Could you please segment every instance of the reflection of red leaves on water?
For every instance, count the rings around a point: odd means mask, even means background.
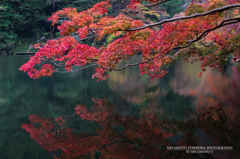
[[[240,133],[239,129],[240,101],[237,96],[240,92],[239,74],[233,67],[233,78],[225,76],[223,78],[216,74],[208,74],[206,82],[204,86],[199,92],[203,92],[198,97],[199,104],[196,107],[198,116],[202,120],[196,119],[188,119],[186,123],[180,122],[171,122],[171,120],[162,121],[158,120],[157,116],[150,113],[139,119],[135,116],[131,117],[122,117],[117,114],[113,105],[108,103],[106,99],[93,99],[95,104],[90,110],[84,105],[77,105],[75,113],[82,119],[89,122],[89,124],[98,124],[100,128],[93,133],[76,134],[73,129],[65,128],[65,120],[61,116],[54,119],[50,118],[44,118],[37,115],[30,115],[29,120],[32,122],[29,124],[22,124],[22,128],[29,132],[32,138],[45,149],[55,153],[55,158],[93,158],[96,152],[101,153],[101,158],[147,158],[151,159],[162,158],[179,158],[180,155],[183,158],[192,158],[191,154],[187,154],[183,151],[170,151],[165,148],[170,144],[168,139],[174,136],[181,130],[184,137],[180,141],[176,141],[178,146],[201,146],[206,144],[203,137],[196,137],[195,130],[200,128],[206,137],[210,140],[212,145],[229,146],[233,146],[235,151],[221,151],[210,154],[213,158],[239,158],[239,154],[234,152],[240,152],[239,141],[239,137]],[[33,123],[38,123],[38,125]]]
[[[240,149],[239,144],[239,138],[240,132],[239,128],[240,118],[239,119],[240,111],[240,101],[239,97],[240,91],[240,84],[239,82],[240,72],[236,71],[237,67],[232,67],[233,76],[224,76],[217,74],[212,73],[207,75],[207,79],[205,81],[205,85],[201,88],[200,92],[202,92],[198,97],[198,104],[196,107],[199,116],[201,120],[201,128],[204,132],[204,134],[211,138],[210,139],[212,145],[233,146],[235,152],[239,152]],[[216,153],[212,154],[214,158],[218,158],[222,159],[227,158],[239,158],[239,155],[233,154],[229,151],[225,151],[221,153]]]
[[[148,114],[139,120],[136,116],[130,117],[121,117],[117,114],[113,105],[108,103],[106,99],[97,99],[93,100],[96,104],[89,110],[83,105],[78,105],[76,108],[76,112],[81,118],[90,122],[99,124],[101,128],[96,130],[96,133],[90,134],[85,133],[83,134],[75,134],[72,129],[64,128],[63,124],[65,120],[61,116],[53,120],[50,118],[45,118],[35,115],[31,115],[29,118],[32,123],[29,124],[23,124],[21,127],[31,134],[31,137],[43,148],[51,152],[56,152],[61,150],[61,154],[60,158],[75,158],[83,155],[88,158],[94,158],[95,152],[101,152],[101,158],[129,158],[130,155],[133,158],[160,158],[165,157],[170,152],[166,151],[166,145],[170,145],[167,139],[175,134],[168,133],[169,126],[159,121],[156,115]],[[40,123],[39,127],[35,126],[33,123]],[[116,129],[116,127],[121,128],[121,131]],[[59,153],[55,158],[59,157]]]
[[[238,72],[236,67],[232,67],[233,73],[233,77],[231,78],[227,76],[222,76],[219,74],[209,74],[206,76],[208,80],[205,80],[205,85],[200,89],[202,90],[198,98],[199,103],[196,107],[201,118],[211,118],[215,120],[221,119],[220,118],[219,114],[224,115],[225,115],[230,119],[234,119],[231,121],[236,121],[237,119],[238,114],[240,114],[240,100],[238,95],[240,94],[240,85],[239,80],[240,72]],[[235,112],[232,111],[235,110]],[[222,114],[225,113],[227,114]]]

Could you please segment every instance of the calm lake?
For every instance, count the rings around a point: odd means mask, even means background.
[[[180,62],[168,68],[168,74],[161,79],[156,79],[152,81],[146,76],[140,76],[138,67],[132,67],[120,72],[114,72],[110,73],[110,78],[106,81],[95,82],[97,80],[91,78],[95,68],[91,68],[75,73],[62,74],[57,73],[50,77],[44,77],[36,80],[30,79],[26,73],[19,71],[19,67],[28,60],[28,56],[0,56],[0,136],[0,149],[1,159],[52,159],[53,155],[40,147],[30,136],[25,130],[19,127],[24,123],[30,123],[28,118],[30,114],[36,114],[45,117],[56,117],[60,115],[69,115],[74,113],[76,104],[84,104],[88,107],[93,106],[92,98],[105,98],[116,106],[118,113],[122,116],[141,116],[147,113],[152,113],[157,115],[161,119],[165,119],[170,121],[177,125],[185,123],[187,125],[182,125],[177,135],[169,139],[174,146],[183,137],[193,144],[185,146],[232,146],[233,150],[216,150],[212,153],[204,154],[189,154],[197,158],[233,158],[233,159],[240,158],[240,98],[240,73],[234,65],[229,65],[224,75],[216,70],[208,69],[203,74],[200,79],[197,75],[200,71],[201,62],[192,64]],[[79,129],[79,124],[82,124],[80,132],[89,132],[94,131],[95,127],[83,122],[79,123],[74,118],[66,122],[71,127],[75,129]],[[189,113],[192,118],[195,114],[199,120],[189,120]]]

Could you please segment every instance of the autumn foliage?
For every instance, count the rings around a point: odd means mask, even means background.
[[[78,115],[65,115],[66,120],[71,117],[78,118],[79,121],[83,120],[88,122],[88,126],[94,124],[99,126],[94,133],[76,133],[74,129],[68,128],[65,123],[65,119],[61,116],[54,119],[50,118],[44,118],[37,115],[30,115],[29,119],[31,123],[26,124],[22,124],[22,128],[26,130],[37,143],[43,148],[54,154],[54,158],[58,159],[87,158],[93,158],[98,154],[98,158],[114,158],[118,159],[127,158],[147,158],[151,159],[160,158],[166,158],[170,159],[181,158],[206,158],[226,158],[226,156],[232,156],[232,158],[239,158],[239,146],[238,142],[235,142],[238,138],[239,130],[239,124],[233,121],[232,118],[236,114],[231,114],[219,107],[215,107],[210,101],[212,100],[207,98],[203,101],[210,102],[200,109],[199,105],[196,110],[199,112],[186,112],[187,120],[185,121],[176,121],[168,119],[164,119],[160,120],[156,115],[149,113],[145,114],[141,119],[135,116],[130,117],[128,116],[122,117],[117,114],[115,107],[104,99],[93,99],[95,105],[89,109],[84,105],[77,105],[74,112]],[[222,152],[215,152],[209,156],[209,154],[189,154],[184,151],[172,151],[166,148],[169,146],[173,146],[176,144],[179,146],[205,146],[204,141],[195,134],[199,128],[204,131],[204,133],[211,141],[212,145],[228,145],[229,143],[233,144],[234,150],[234,154],[230,151]],[[181,134],[182,138],[176,140],[174,145],[170,141],[175,137],[180,135]],[[212,120],[202,119],[204,113],[206,118],[211,118]],[[221,116],[225,112],[228,116]],[[209,109],[211,112],[209,115]],[[210,146],[208,142],[207,146]]]
[[[152,114],[147,114],[142,118],[140,119],[134,116],[132,117],[122,117],[117,114],[113,105],[109,103],[104,99],[93,99],[95,105],[90,110],[84,105],[78,105],[75,109],[81,120],[89,121],[89,124],[94,123],[99,125],[101,127],[95,131],[97,132],[91,134],[89,133],[78,134],[74,133],[73,129],[67,128],[63,126],[65,121],[62,117],[58,117],[53,120],[52,118],[44,118],[37,115],[31,115],[28,119],[32,122],[29,124],[23,124],[21,127],[31,134],[31,137],[43,148],[51,152],[61,151],[61,153],[55,155],[55,159],[59,157],[63,159],[81,157],[94,158],[95,152],[101,153],[101,158],[129,158],[130,153],[132,158],[159,158],[165,156],[170,152],[166,151],[166,146],[171,143],[166,139],[174,135],[170,130],[168,124],[157,119],[157,116]],[[32,123],[40,123],[38,127]],[[167,127],[164,130],[163,127]]]
[[[33,79],[45,76],[51,76],[53,72],[74,72],[91,67],[95,67],[96,73],[91,76],[103,81],[109,76],[106,72],[115,71],[119,71],[129,67],[139,65],[141,75],[147,75],[153,79],[163,77],[167,72],[165,68],[179,60],[183,60],[187,62],[202,61],[201,70],[205,71],[207,67],[218,68],[221,72],[230,61],[239,64],[240,58],[240,24],[239,9],[240,5],[239,0],[206,0],[205,3],[199,3],[194,1],[186,8],[185,12],[178,15],[171,19],[166,19],[156,23],[146,24],[140,20],[135,20],[123,14],[113,17],[108,15],[108,10],[111,6],[108,0],[98,3],[88,10],[78,13],[75,8],[65,8],[53,14],[51,18],[54,26],[62,16],[66,19],[58,28],[62,37],[48,41],[44,44],[37,44],[34,46],[40,50],[27,62],[19,69],[26,72]],[[78,105],[76,108],[77,117],[90,123],[97,124],[100,128],[93,133],[76,134],[73,129],[64,127],[65,120],[62,116],[55,119],[41,117],[37,115],[31,115],[29,118],[31,123],[20,126],[31,134],[32,138],[45,149],[56,154],[54,158],[76,158],[80,157],[93,158],[96,153],[100,153],[101,158],[129,158],[129,153],[134,158],[176,158],[178,155],[182,157],[188,154],[179,152],[166,151],[166,146],[170,145],[169,138],[175,135],[177,131],[173,132],[169,129],[179,129],[173,125],[158,120],[157,115],[147,114],[142,118],[132,117],[122,117],[117,114],[114,106],[109,103],[105,100],[94,99],[95,105],[90,110],[84,105]],[[216,119],[220,119],[223,109],[214,98],[209,98],[208,104],[214,105],[214,108],[210,108],[209,105],[201,102],[197,108],[198,114],[202,120],[205,117]],[[100,41],[104,41],[108,35],[113,35],[117,37],[114,41],[110,41],[106,46],[96,47],[95,42]],[[148,6],[163,3],[167,1],[153,0],[144,0]],[[134,10],[139,3],[144,1],[132,0],[128,9]],[[215,92],[215,96],[226,97],[225,102],[230,102],[237,99],[221,94]],[[90,46],[81,42],[85,39],[94,39],[94,44]],[[138,59],[134,61],[129,59],[139,53]],[[177,144],[186,145],[186,141],[181,141]],[[232,86],[239,86],[236,81],[233,81]],[[81,41],[76,40],[75,35],[78,35]],[[156,30],[151,27],[162,26]],[[124,62],[122,68],[117,64]],[[73,66],[79,66],[79,69],[73,69]],[[214,95],[215,88],[210,87]],[[199,47],[199,43],[204,44]],[[34,123],[41,124],[38,126]],[[201,76],[202,72],[198,75]]]
[[[240,5],[238,0],[209,0],[204,3],[193,2],[187,8],[183,17],[168,19],[155,23],[146,25],[140,20],[135,20],[122,14],[115,17],[109,16],[107,12],[110,5],[109,1],[103,1],[98,3],[88,10],[78,13],[75,8],[65,8],[53,14],[51,18],[53,24],[57,23],[60,17],[65,17],[66,21],[63,22],[58,28],[62,37],[57,39],[50,40],[43,44],[37,44],[34,46],[40,50],[25,64],[19,69],[26,72],[30,77],[35,79],[44,76],[49,76],[54,72],[62,72],[60,68],[64,67],[66,72],[78,71],[90,67],[96,67],[96,73],[92,76],[102,80],[106,79],[108,76],[106,72],[111,71],[118,71],[131,66],[139,65],[141,75],[149,75],[152,79],[164,76],[167,72],[165,68],[179,60],[192,61],[202,61],[201,67],[203,71],[208,67],[213,67],[221,70],[226,63],[226,59],[233,55],[235,61],[239,61],[239,41],[240,37],[239,32],[239,9]],[[92,38],[96,41],[105,40],[106,36],[111,34],[120,35],[115,41],[109,42],[106,47],[102,46],[98,48],[94,46],[90,46],[81,43],[72,36],[77,34],[82,39],[87,39]],[[129,59],[136,54],[142,54],[137,61],[129,63],[119,69],[116,65]],[[196,47],[195,42],[201,41],[205,43],[214,42],[211,46],[202,48]],[[133,0],[130,5],[134,11],[134,5],[141,2]],[[163,26],[161,30],[154,30],[150,27]],[[160,0],[152,0],[150,4],[160,3]],[[73,66],[80,66],[79,70],[73,70]]]
[[[204,132],[204,134],[210,137],[210,140],[213,145],[226,145],[231,144],[235,149],[235,153],[229,155],[230,152],[216,153],[212,154],[213,158],[222,158],[220,159],[229,158],[239,158],[239,148],[238,143],[240,131],[239,129],[240,101],[238,94],[240,93],[240,85],[239,81],[240,73],[237,69],[237,67],[231,67],[231,71],[232,76],[220,76],[220,74],[214,73],[208,73],[205,84],[200,88],[199,93],[197,97],[198,103],[196,106],[197,114],[201,122],[201,128]]]

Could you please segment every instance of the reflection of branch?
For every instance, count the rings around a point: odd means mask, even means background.
[[[135,142],[120,134],[118,134],[121,139],[122,137],[122,142],[121,140],[112,142],[113,143],[107,144],[103,144],[101,148],[99,149],[102,149],[108,146],[110,146],[118,143],[122,143],[134,145],[148,147],[152,149],[156,149],[155,148],[149,145],[146,145],[138,143]],[[118,136],[112,135],[113,137],[117,137]]]
[[[224,118],[224,120],[226,123],[228,119],[223,108],[223,106],[221,106],[222,114]],[[222,105],[222,104],[221,103],[221,105]]]
[[[144,145],[144,144],[137,143],[120,134],[120,136],[123,139],[124,139],[123,142],[128,144],[133,144],[133,145],[144,146],[144,147],[148,147],[152,149],[154,149],[155,148],[149,145]],[[125,141],[124,141],[125,140]]]
[[[220,12],[234,8],[239,7],[240,7],[240,4],[234,4],[232,5],[228,5],[221,8],[214,9],[210,11],[204,13],[196,14],[188,16],[174,18],[162,20],[162,21],[156,23],[144,25],[141,27],[129,29],[125,29],[124,31],[134,31],[143,29],[155,26],[164,24],[165,23],[177,21],[179,20],[190,19],[203,16],[209,15],[215,13]]]
[[[164,0],[166,1],[162,1],[151,4],[144,4],[144,6],[148,7],[152,7],[157,5],[160,4],[165,3],[169,1],[172,1],[170,0]]]
[[[104,126],[100,124],[96,121],[95,120],[85,119],[81,117],[76,114],[71,114],[69,115],[63,115],[57,116],[57,118],[61,116],[61,117],[70,118],[75,118],[85,121],[87,121],[93,124],[97,124],[101,127],[105,127]],[[88,135],[92,135],[96,136],[98,135],[90,134]]]
[[[181,46],[175,47],[165,53],[165,55],[170,53],[172,51],[176,49],[183,49],[188,47],[192,44],[200,40],[204,37],[210,32],[222,27],[232,24],[240,22],[240,17],[236,18],[234,18],[225,20],[223,21],[217,26],[213,28],[205,30],[205,31],[196,38],[190,41],[188,41],[188,44],[184,46]],[[117,71],[118,71],[122,70],[130,66],[135,66],[141,64],[147,63],[151,61],[157,57],[153,57],[155,58],[151,58],[146,61],[142,62],[140,62],[132,64],[128,64],[123,67],[118,69],[114,69],[110,68],[111,69],[105,68],[104,69],[112,70]]]

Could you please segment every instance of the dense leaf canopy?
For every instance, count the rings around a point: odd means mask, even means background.
[[[227,61],[228,57],[232,54],[235,60],[239,59],[239,22],[240,20],[238,8],[240,5],[237,1],[221,1],[211,0],[204,3],[191,3],[180,17],[175,17],[171,19],[166,19],[156,23],[149,24],[145,24],[140,20],[135,20],[122,14],[115,17],[108,16],[107,11],[111,6],[108,1],[103,1],[98,3],[88,10],[78,13],[75,8],[65,8],[53,14],[51,18],[53,24],[57,23],[60,17],[65,17],[66,20],[58,27],[60,33],[63,37],[49,41],[43,45],[38,44],[34,46],[40,49],[30,60],[19,69],[27,72],[31,78],[38,78],[44,76],[49,76],[54,72],[60,72],[58,68],[65,67],[66,72],[76,71],[89,67],[96,66],[96,73],[92,76],[98,78],[99,81],[108,78],[107,71],[118,71],[130,66],[140,65],[141,75],[148,74],[152,79],[164,76],[167,72],[164,68],[178,60],[195,61],[202,61],[202,70],[204,71],[207,66],[216,68],[222,70]],[[103,40],[105,36],[110,34],[121,35],[120,38],[108,43],[106,47],[103,46],[99,48],[80,43],[72,35],[79,34],[80,39],[92,38],[96,41]],[[129,59],[134,55],[141,53],[141,58],[136,61],[130,62],[121,68],[117,68],[117,64]],[[196,47],[195,43],[200,40],[203,43],[215,42],[207,47]],[[140,1],[132,1],[128,7],[135,9],[136,5]],[[151,27],[160,25],[163,27],[159,30],[152,30]],[[72,70],[73,66],[82,66],[79,70]],[[151,3],[163,3],[163,2],[155,0]],[[36,69],[36,66],[40,66],[40,70]]]

